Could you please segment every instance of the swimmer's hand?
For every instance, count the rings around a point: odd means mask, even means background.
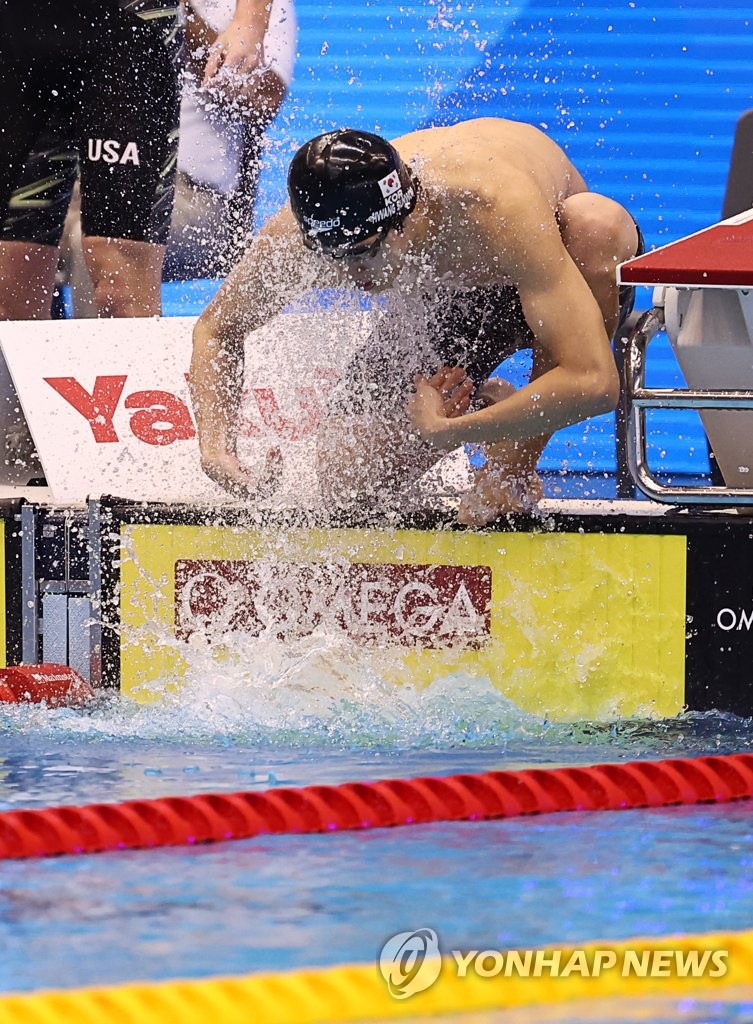
[[[408,417],[422,438],[440,448],[451,450],[460,443],[445,437],[444,432],[448,420],[461,416],[468,411],[475,385],[463,368],[444,366],[433,377],[426,378],[418,374],[415,378],[415,392],[408,401]]]
[[[282,466],[282,455],[279,448],[273,447],[268,450],[261,475],[254,475],[242,465],[234,453],[225,451],[208,453],[202,453],[201,466],[206,475],[234,497],[242,500],[257,501],[268,499],[279,488]]]

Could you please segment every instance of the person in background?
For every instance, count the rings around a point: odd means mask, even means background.
[[[234,71],[237,82],[231,90],[217,62],[219,40],[232,18],[232,0],[185,0],[187,69],[182,99],[180,122],[181,130],[175,203],[165,265],[165,279],[177,280],[201,277],[224,277],[244,252],[252,224],[265,132],[280,109],[292,77],[297,36],[295,12],[292,0],[274,0],[256,15],[253,28],[262,36],[258,62]]]
[[[183,0],[185,39],[185,67],[180,109],[180,132],[173,208],[161,280],[182,280],[224,276],[244,251],[252,225],[264,135],[280,108],[292,76],[296,42],[296,20],[292,0],[256,0],[243,11],[248,28],[233,28],[235,0]],[[74,195],[62,243],[59,283],[69,285],[74,317],[93,317],[98,315],[91,279],[84,260],[81,224]],[[239,30],[245,44],[238,61],[233,63]]]
[[[174,197],[183,63],[180,10],[174,0],[71,0],[63,5],[50,0],[9,0],[0,7],[0,80],[4,96],[0,128],[0,319],[40,319],[50,317],[65,220],[79,176],[81,249],[93,295],[93,310],[100,316],[154,316],[161,311],[160,293]],[[235,0],[233,14],[223,31],[210,40],[205,57],[204,83],[218,102],[241,109],[250,97],[249,83],[264,62],[263,41],[270,15],[264,0]]]
[[[548,437],[559,428],[615,408],[620,386],[609,339],[635,298],[617,287],[616,265],[642,251],[642,236],[630,213],[609,197],[593,193],[561,148],[536,127],[507,119],[483,118],[411,133],[393,142],[353,128],[325,133],[307,142],[292,159],[288,177],[289,204],[267,223],[196,324],[190,377],[204,471],[234,495],[253,500],[275,490],[280,452],[270,452],[264,467],[245,467],[236,453],[246,337],[311,287],[339,285],[385,297],[386,308],[372,337],[355,356],[330,403],[319,441],[319,481],[329,508],[369,507],[376,510],[404,505],[406,489],[445,453],[468,443],[482,447],[487,460],[460,504],[459,521],[479,527],[505,513],[535,506],[543,493],[535,466]],[[503,359],[521,347],[533,349],[532,380],[520,389],[490,376]]]
[[[64,222],[76,179],[81,176],[81,210],[87,266],[92,277],[98,313],[103,316],[153,316],[160,312],[160,280],[172,205],[180,94],[181,36],[178,11],[173,0],[8,0],[0,6],[0,86],[4,100],[0,109],[0,319],[43,319],[50,316]]]

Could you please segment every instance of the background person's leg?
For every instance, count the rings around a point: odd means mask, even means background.
[[[54,129],[47,124],[52,117],[53,77],[59,70],[48,53],[43,61],[23,30],[18,38],[8,35],[14,23],[7,24],[5,11],[0,19],[0,185],[0,320],[49,319],[53,294],[60,236],[75,172],[75,154],[69,161],[67,147],[55,133],[61,128],[56,117]],[[24,59],[24,46],[29,46],[28,59]]]
[[[619,306],[616,266],[635,255],[638,245],[638,231],[634,220],[627,210],[612,199],[596,193],[581,193],[570,197],[564,202],[561,218],[561,231],[565,246],[586,280],[602,312],[608,337],[612,338],[618,323]]]
[[[79,132],[81,163],[81,216],[84,258],[93,283],[99,316],[154,316],[160,313],[160,286],[173,197],[178,137],[179,91],[179,68],[177,62],[177,7],[158,2],[140,18],[138,9],[122,9],[117,5],[106,5],[100,38],[92,40],[84,62],[87,75]]]
[[[211,188],[195,183],[184,173],[179,170],[177,176],[174,203],[163,274],[163,281],[187,280],[197,278],[215,278],[224,276],[227,269],[227,255],[231,247],[227,218],[227,198]]]
[[[0,320],[32,320],[49,319],[58,261],[59,249],[55,247],[24,242],[10,241],[0,243]]]
[[[160,245],[139,241],[84,236],[82,240],[84,259],[93,284],[98,316],[103,317],[141,317],[158,316],[161,311],[161,282],[165,248]]]

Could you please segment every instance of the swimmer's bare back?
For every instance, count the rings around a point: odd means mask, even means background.
[[[473,227],[484,221],[486,207],[490,216],[498,217],[500,208],[509,210],[512,220],[518,206],[525,203],[533,193],[548,206],[556,221],[565,201],[573,195],[588,191],[585,181],[561,148],[542,131],[528,124],[497,118],[481,118],[445,128],[430,128],[397,138],[393,144],[405,161],[415,168],[423,185],[442,200],[441,224],[437,223],[436,240],[440,245],[433,252],[434,269],[438,276],[458,277],[462,269],[469,275],[469,283],[480,286],[493,283],[507,283],[507,273],[495,274],[493,267],[486,267],[488,253],[483,247],[484,241]],[[441,240],[449,242],[441,259]]]

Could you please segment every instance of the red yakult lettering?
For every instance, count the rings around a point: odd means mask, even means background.
[[[131,430],[138,439],[148,444],[161,446],[168,445],[180,440],[188,440],[196,437],[196,431],[187,405],[172,393],[159,390],[137,391],[125,399],[125,408],[139,410],[130,419]]]
[[[101,443],[111,443],[118,442],[119,438],[114,426],[113,419],[127,379],[126,375],[96,376],[94,388],[90,395],[74,377],[43,378],[49,385],[87,420],[91,428],[96,442]]]
[[[253,388],[252,391],[262,419],[265,425],[277,435],[285,440],[296,441],[313,433],[320,419],[320,412],[315,389],[311,387],[296,388],[296,393],[302,414],[297,423],[283,414],[272,389],[268,388]]]
[[[267,433],[289,442],[296,442],[313,435],[321,419],[321,392],[329,389],[338,376],[321,371],[319,375],[324,383],[323,387],[301,386],[294,389],[298,408],[294,414],[282,409],[273,388],[257,387],[244,391],[244,399],[252,395],[264,427],[253,421],[246,402],[240,412],[238,433],[241,438],[260,437]],[[124,399],[124,408],[132,412],[129,422],[134,437],[148,445],[165,446],[178,442],[196,438],[196,429],[189,406],[177,395],[170,391],[154,389],[135,391]],[[45,382],[87,420],[96,443],[118,443],[120,439],[113,421],[125,388],[127,374],[97,375],[91,394],[75,377],[44,377]]]

